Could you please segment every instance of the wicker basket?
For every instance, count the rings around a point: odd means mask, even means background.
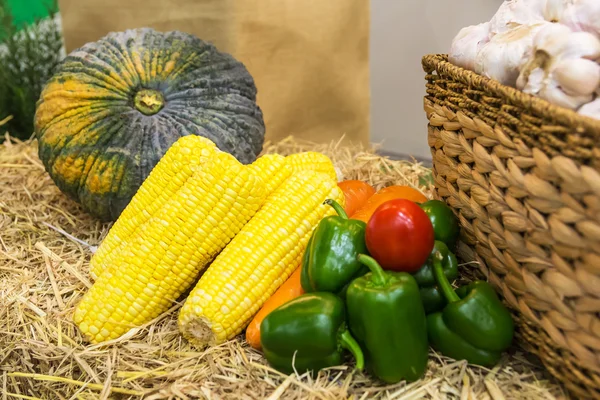
[[[428,142],[432,151],[436,198],[445,200],[459,217],[462,231],[458,254],[462,259],[478,261],[479,269],[503,297],[514,313],[520,344],[540,358],[548,370],[578,398],[600,398],[600,121],[585,117],[450,64],[446,55],[426,55],[422,61],[427,81],[424,107],[428,118]]]

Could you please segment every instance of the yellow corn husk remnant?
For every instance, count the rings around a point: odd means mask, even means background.
[[[181,190],[197,169],[211,157],[217,149],[216,145],[209,139],[195,135],[183,136],[175,142],[151,171],[130,202],[115,222],[90,261],[90,273],[93,279],[97,279],[108,266],[112,264],[139,234],[143,225],[174,196]]]
[[[291,154],[286,157],[286,161],[292,168],[294,172],[305,170],[312,170],[324,173],[334,179],[340,180],[338,174],[339,174],[330,158],[323,153],[311,151],[297,153]]]
[[[199,274],[243,227],[263,204],[266,198],[264,183],[248,166],[244,166],[227,152],[216,151],[204,162],[199,163],[194,172],[168,200],[148,218],[146,222],[137,228],[138,232],[119,253],[115,256],[77,306],[74,315],[74,321],[90,343],[97,343],[118,338],[132,328],[138,327],[158,316],[165,311],[187,290],[192,287]]]
[[[299,264],[311,234],[322,218],[335,212],[333,208],[322,203],[329,197],[344,205],[344,194],[330,175],[310,170],[295,173],[268,197],[262,207],[242,229],[223,251],[218,255],[192,290],[181,309],[178,320],[180,331],[193,345],[200,347],[221,343],[234,337],[243,331],[251,319],[264,303],[289,276]]]
[[[259,177],[263,180],[268,194],[270,194],[282,184],[286,179],[290,177],[293,171],[292,167],[287,162],[286,157],[278,154],[266,154],[257,158],[250,166]]]

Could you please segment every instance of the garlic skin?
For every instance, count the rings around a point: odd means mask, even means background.
[[[511,29],[495,35],[481,49],[478,53],[475,59],[475,66],[474,71],[479,74],[488,78],[495,80],[504,85],[515,87],[520,68],[524,61],[524,57],[528,54],[533,46],[533,41],[536,33],[550,22],[542,22],[542,23],[530,25],[520,25]]]
[[[504,0],[490,21],[490,31],[494,34],[499,34],[504,33],[521,25],[528,25],[541,22],[544,20],[540,17],[542,5],[547,0]]]
[[[596,0],[572,0],[570,5],[565,9],[561,16],[560,22],[575,31],[589,32],[600,36],[600,1]]]
[[[600,66],[595,60],[600,58],[600,39],[588,32],[574,32],[568,27],[557,22],[546,26],[535,35],[532,48],[529,49],[516,82],[516,87],[524,92],[537,96],[557,105],[575,110],[582,105],[591,102],[600,84]]]
[[[600,120],[600,98],[596,98],[596,99],[592,101],[581,106],[577,112],[582,115],[586,116]]]
[[[451,47],[449,53],[449,62],[457,66],[473,71],[475,64],[475,58],[480,49],[487,43],[489,42],[489,22],[483,23],[462,28],[452,41]]]
[[[560,22],[567,8],[571,6],[576,0],[505,0],[501,5],[490,21],[490,31],[492,35],[496,34],[500,34],[522,25],[529,25],[547,22]]]

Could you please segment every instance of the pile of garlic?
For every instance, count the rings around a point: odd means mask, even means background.
[[[575,110],[583,115],[600,119],[600,0],[505,0],[490,21],[461,29],[453,40],[449,53],[449,61],[456,65],[541,98],[557,105]]]

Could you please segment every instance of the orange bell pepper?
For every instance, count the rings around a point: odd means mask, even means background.
[[[360,180],[346,180],[338,183],[338,186],[343,190],[345,197],[345,202],[344,211],[350,216],[365,204],[368,198],[375,194],[376,190],[368,183]]]
[[[381,189],[367,199],[364,205],[358,209],[355,213],[351,214],[349,218],[361,220],[367,223],[374,212],[379,206],[389,200],[398,199],[407,199],[417,203],[422,203],[429,199],[419,191],[409,186],[395,185],[387,187]]]

